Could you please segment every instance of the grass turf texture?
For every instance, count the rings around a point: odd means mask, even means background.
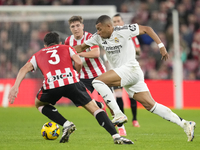
[[[36,108],[31,107],[29,108],[0,108],[0,137],[1,135],[0,144],[0,150],[53,150],[57,149],[84,150],[109,150],[113,149],[118,150],[130,150],[170,150],[186,150],[190,149],[195,150],[200,150],[200,131],[198,127],[200,123],[200,110],[172,110],[180,116],[188,120],[193,120],[197,123],[197,127],[195,131],[195,137],[193,142],[187,142],[187,137],[182,128],[176,125],[165,120],[154,114],[152,114],[144,109],[138,109],[138,120],[140,124],[141,128],[136,128],[132,126],[131,119],[132,117],[129,109],[126,109],[125,112],[129,119],[128,123],[125,124],[126,129],[128,134],[127,138],[131,139],[135,144],[133,145],[115,145],[110,135],[106,132],[104,128],[100,127],[95,118],[84,109],[82,108],[76,108],[72,106],[57,106],[57,108],[61,114],[63,114],[68,120],[73,122],[76,126],[77,130],[71,135],[68,143],[59,143],[62,133],[56,140],[52,141],[46,140],[42,137],[40,132],[43,124],[51,120],[39,113]],[[60,127],[62,131],[62,127],[60,126]]]

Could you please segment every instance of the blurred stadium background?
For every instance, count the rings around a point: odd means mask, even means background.
[[[126,23],[137,23],[141,25],[147,25],[152,27],[159,36],[166,47],[170,55],[170,59],[166,61],[161,61],[161,56],[158,47],[148,35],[138,36],[142,50],[141,55],[137,58],[144,72],[146,81],[155,100],[171,108],[177,108],[176,101],[176,92],[177,85],[174,80],[174,67],[173,63],[176,50],[180,52],[180,57],[178,58],[181,62],[182,71],[177,74],[178,77],[183,78],[181,88],[182,92],[180,108],[196,108],[200,109],[200,96],[199,92],[200,86],[200,25],[200,0],[108,0],[57,0],[0,0],[0,106],[6,107],[9,106],[34,106],[34,102],[35,96],[41,86],[42,76],[40,72],[30,73],[26,76],[26,80],[22,82],[18,97],[13,105],[8,105],[7,96],[10,88],[13,84],[18,71],[28,60],[32,55],[43,47],[43,38],[46,33],[50,31],[57,31],[60,35],[63,43],[67,36],[71,35],[67,20],[73,15],[80,15],[84,18],[85,30],[92,33],[96,33],[95,24],[96,19],[101,15],[105,14],[111,17],[116,13],[120,13]],[[179,49],[174,50],[174,38],[173,18],[172,14],[173,10],[177,10],[178,14],[179,36]],[[130,106],[127,95],[124,91],[123,99],[126,107]],[[70,100],[62,99],[59,104],[70,104]],[[100,99],[97,93],[93,93],[96,99]],[[103,49],[101,51],[103,56]]]

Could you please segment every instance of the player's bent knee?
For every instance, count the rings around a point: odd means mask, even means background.
[[[140,102],[145,108],[145,110],[146,108],[149,112],[155,104],[156,103],[150,103],[147,101],[142,101],[144,102]]]
[[[104,84],[102,81],[94,79],[92,82],[93,87],[95,84]]]
[[[39,105],[40,107],[39,102],[40,102],[36,97],[35,99],[35,106],[38,110]]]
[[[144,107],[149,111],[151,111],[151,109],[155,106],[155,102],[154,104],[149,104]]]
[[[48,105],[50,103],[42,102],[37,98],[35,98],[35,106],[37,109],[41,106]]]

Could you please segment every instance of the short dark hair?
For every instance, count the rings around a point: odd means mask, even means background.
[[[110,17],[106,15],[103,15],[99,17],[96,22],[96,26],[99,22],[100,23],[112,22],[111,18]]]
[[[120,17],[122,16],[118,13],[119,14],[116,14],[112,17]]]
[[[116,17],[121,17],[122,21],[123,20],[122,16],[118,13],[119,14],[115,14],[113,17],[113,18]]]
[[[55,32],[50,32],[46,34],[44,38],[44,44],[48,46],[55,44],[59,44],[60,41],[59,34],[58,34]]]
[[[80,16],[72,16],[68,21],[69,25],[74,22],[76,21],[80,21],[78,22],[83,23],[83,18]]]

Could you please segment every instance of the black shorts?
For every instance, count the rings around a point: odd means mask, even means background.
[[[83,82],[87,89],[92,93],[94,91],[94,87],[92,85],[92,81],[96,78],[92,78],[90,79],[80,79],[81,82]]]
[[[92,78],[90,79],[80,79],[81,82],[83,82],[87,89],[92,93],[94,91],[94,87],[92,85],[92,81],[96,78]],[[113,88],[111,87],[109,87],[112,92],[113,92]],[[98,94],[100,95],[99,92]]]
[[[122,87],[120,86],[117,86],[113,87],[115,91],[117,89],[122,89]]]
[[[83,106],[90,102],[92,99],[90,95],[90,92],[87,90],[82,82],[76,82],[78,83],[71,84],[61,87],[60,87],[53,89],[45,90],[44,91],[43,86],[40,90],[37,95],[37,98],[42,102],[47,102],[53,104],[51,105],[55,105],[58,100],[62,97],[64,97],[68,98],[77,106]]]

